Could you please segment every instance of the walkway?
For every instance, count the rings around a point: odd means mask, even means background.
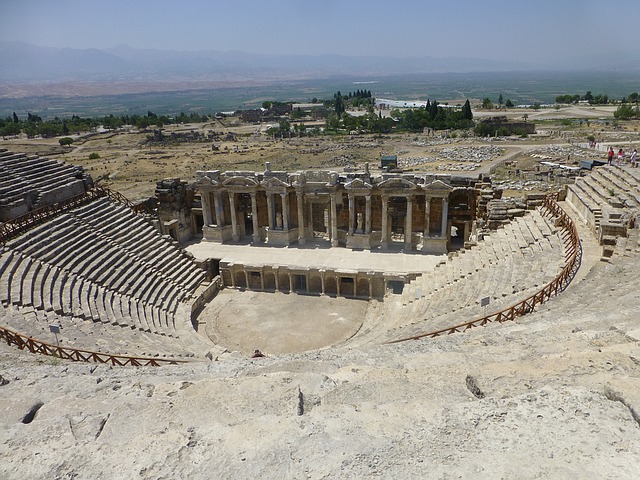
[[[184,247],[187,251],[193,254],[198,261],[212,258],[231,263],[240,263],[253,266],[262,265],[286,265],[294,268],[321,267],[331,270],[341,271],[350,270],[369,270],[394,274],[420,273],[432,270],[440,263],[446,261],[447,255],[431,255],[418,252],[412,253],[405,253],[400,250],[385,252],[363,250],[357,251],[340,247],[329,248],[322,245],[314,245],[282,247],[274,247],[266,245],[230,244],[223,244],[201,241]]]

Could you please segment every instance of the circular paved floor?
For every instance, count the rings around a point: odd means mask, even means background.
[[[280,293],[270,293],[224,289],[207,305],[198,317],[200,325],[213,342],[230,350],[250,354],[257,349],[266,354],[278,354],[299,352],[319,349],[347,339],[354,335],[361,326],[368,307],[368,301],[340,298],[322,297]]]

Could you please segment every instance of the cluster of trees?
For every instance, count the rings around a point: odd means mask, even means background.
[[[591,91],[587,91],[585,95],[581,95],[577,94],[571,95],[570,94],[560,95],[555,98],[555,102],[560,104],[575,104],[581,101],[586,101],[592,105],[604,105],[609,103],[608,95],[598,95],[594,96]]]
[[[26,119],[22,119],[14,112],[12,116],[0,120],[0,136],[4,137],[17,135],[24,133],[30,138],[37,136],[48,137],[63,136],[93,131],[99,126],[109,129],[116,129],[126,125],[131,125],[141,129],[147,128],[151,126],[161,127],[167,124],[203,123],[209,120],[209,116],[192,113],[188,115],[184,113],[174,116],[163,115],[159,116],[150,111],[145,115],[128,115],[116,116],[112,115],[94,118],[85,118],[74,115],[70,118],[59,119],[56,115],[53,119],[44,121],[40,116],[29,113]]]
[[[340,91],[335,93],[332,101],[325,102],[325,105],[333,108],[336,114],[341,115],[346,111],[347,107],[356,108],[365,108],[372,113],[375,101],[370,90],[361,90],[359,89],[354,92],[350,92],[346,95],[342,95]]]
[[[515,106],[510,98],[505,101],[501,93],[498,98],[498,104],[499,108],[505,107],[508,108],[512,108]],[[482,109],[493,109],[494,105],[489,97],[485,97],[482,101]]]
[[[469,100],[466,101],[462,108],[446,108],[439,105],[435,99],[432,103],[429,99],[424,108],[408,109],[403,111],[395,110],[391,112],[392,117],[398,120],[398,129],[416,132],[422,130],[426,127],[432,128],[436,130],[449,129],[467,129],[473,127],[473,116]]]
[[[342,130],[344,130],[349,133],[355,132],[360,133],[389,133],[393,128],[395,123],[393,119],[388,117],[384,117],[371,111],[366,114],[357,116],[346,113],[339,115],[336,113],[331,113],[327,119],[325,129],[336,132]]]
[[[303,123],[299,123],[292,125],[287,119],[282,119],[277,126],[272,126],[266,130],[266,134],[275,138],[290,138],[294,136],[300,137],[303,136],[314,136],[320,134],[320,129],[317,127],[309,128]]]
[[[626,103],[619,106],[614,113],[614,118],[621,120],[625,120],[636,119],[640,118],[640,109],[638,106],[634,107],[627,103]]]

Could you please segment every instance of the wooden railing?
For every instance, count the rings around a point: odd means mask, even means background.
[[[533,311],[536,307],[565,290],[575,276],[581,264],[582,254],[582,247],[575,224],[556,202],[557,196],[549,194],[544,201],[544,207],[547,213],[557,218],[562,229],[562,236],[565,252],[565,265],[557,277],[538,292],[519,302],[505,309],[477,319],[450,327],[438,330],[385,342],[390,344],[425,338],[433,338],[442,335],[463,332],[473,328],[486,325],[490,323],[510,321]]]
[[[63,201],[34,210],[8,221],[0,226],[0,243],[3,243],[26,230],[42,223],[60,213],[80,206],[102,197],[108,197],[113,201],[128,206],[135,213],[149,213],[145,204],[134,204],[121,194],[102,186],[95,186],[91,189],[81,194],[67,199]]]
[[[32,353],[41,354],[55,357],[61,359],[82,362],[92,362],[106,364],[110,364],[116,366],[159,366],[169,364],[187,363],[190,360],[186,360],[171,358],[154,358],[123,355],[116,355],[53,345],[27,336],[4,327],[0,326],[0,339],[6,341],[8,345],[15,345],[21,350],[27,350]]]

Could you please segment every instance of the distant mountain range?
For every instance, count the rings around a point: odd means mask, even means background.
[[[156,81],[200,81],[236,78],[240,80],[252,78],[266,81],[284,78],[310,78],[316,76],[330,77],[340,75],[381,75],[423,73],[487,72],[541,70],[542,66],[521,62],[499,61],[474,58],[438,58],[424,57],[402,58],[373,56],[311,55],[275,55],[253,54],[238,51],[224,52],[211,50],[203,51],[180,51],[136,49],[122,44],[105,50],[42,47],[22,42],[0,42],[0,82],[39,82],[96,81],[107,82],[129,80],[144,82]]]

